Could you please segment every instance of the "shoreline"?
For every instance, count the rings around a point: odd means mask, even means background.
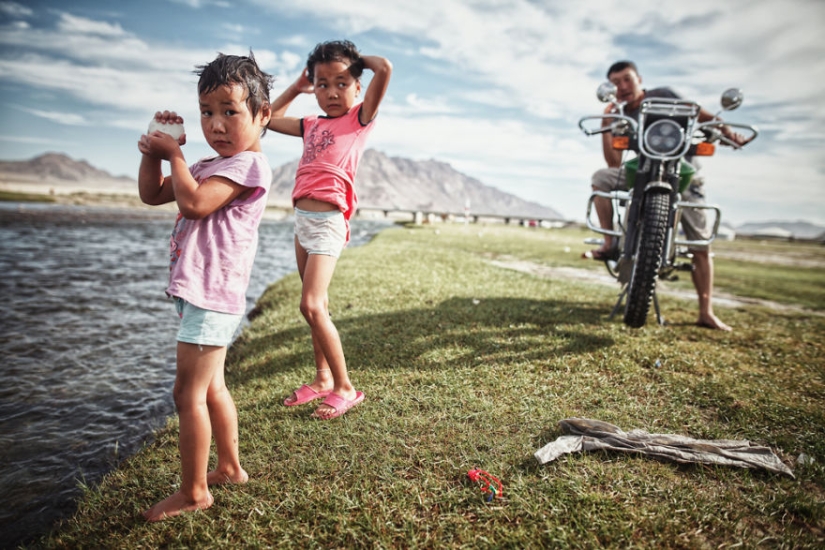
[[[9,203],[54,204],[58,205],[96,207],[124,210],[161,213],[166,212],[175,214],[178,210],[177,206],[172,202],[164,205],[154,206],[144,204],[136,193],[119,192],[106,192],[98,188],[85,186],[81,187],[62,188],[59,192],[53,192],[55,187],[45,183],[38,184],[28,183],[13,185],[6,182],[0,182],[0,202]],[[267,204],[264,220],[281,220],[293,214],[290,206],[271,202]]]
[[[36,237],[54,243],[57,239],[62,250],[70,238],[67,234],[65,240],[61,235],[63,227],[67,228],[69,234],[76,235],[88,228],[97,231],[97,236],[104,233],[110,237],[104,240],[108,242],[120,235],[122,225],[126,231],[129,227],[152,228],[139,230],[141,235],[148,235],[151,231],[158,239],[160,256],[166,257],[163,247],[175,217],[175,213],[168,210],[160,211],[154,208],[127,209],[97,204],[92,205],[60,204],[53,202],[1,202],[0,207],[0,221],[9,235],[19,229],[15,235],[24,234],[30,227],[39,228],[50,227],[51,231],[37,231]],[[247,295],[247,313],[242,326],[248,325],[254,303],[260,299],[268,286],[297,271],[293,257],[294,252],[291,237],[281,239],[280,235],[291,235],[291,222],[281,220],[265,220],[261,228],[259,245],[268,244],[268,253],[256,260],[256,267],[253,271]],[[55,333],[53,338],[40,342],[36,347],[42,349],[62,349],[65,345],[61,343],[62,337],[76,331],[70,331]],[[133,439],[119,438],[114,449],[121,449],[118,460],[131,458],[136,451],[130,445]],[[32,326],[24,327],[19,322],[13,329],[10,325],[7,336],[21,330],[23,334],[31,334],[32,339],[42,332]],[[377,230],[375,224],[364,224],[359,234],[355,235],[353,244],[367,242],[365,235]],[[99,470],[84,470],[87,482],[90,486],[97,485]],[[13,319],[17,314],[26,319],[36,319],[35,313],[19,312],[9,306],[9,313]],[[56,510],[64,510],[70,506],[74,509],[77,499],[70,505],[53,506],[47,511],[43,511],[39,516],[44,517]],[[159,284],[163,282],[164,272],[162,268],[154,271],[145,278],[137,277],[132,280],[150,281],[156,272],[160,275]],[[166,426],[174,416],[175,411],[171,410],[158,421],[159,426]],[[146,444],[154,440],[154,435],[146,432],[139,435]],[[55,374],[50,386],[68,386],[65,381],[58,382],[59,374]],[[38,362],[47,369],[54,369],[55,361],[46,360]],[[83,320],[78,319],[72,327],[78,331],[83,331]],[[147,361],[152,361],[161,356],[153,352],[146,352]],[[79,247],[88,242],[100,242],[100,239],[78,239]],[[12,372],[15,364],[14,355],[10,354],[8,372]],[[168,391],[152,394],[165,400],[171,396]],[[70,490],[56,482],[55,494]],[[79,313],[88,322],[101,316]],[[82,363],[91,364],[95,361],[90,351]],[[157,286],[152,292],[152,297],[162,294],[163,286]],[[38,263],[55,261],[56,257],[32,261]],[[49,288],[42,286],[41,291],[46,292],[52,297],[56,296],[55,292],[49,292]],[[47,435],[43,432],[41,445],[46,445]],[[7,527],[11,530],[13,525],[3,522],[3,533]],[[81,299],[71,298],[67,303],[78,303]],[[102,475],[108,475],[112,470],[106,467]],[[42,308],[47,300],[43,299],[37,302]],[[28,498],[39,498],[33,490]],[[19,238],[10,238],[10,242],[22,242]],[[145,311],[147,307],[141,306],[132,309]],[[130,243],[144,240],[142,239],[130,239]],[[140,331],[136,330],[128,332],[132,336]],[[149,254],[156,256],[154,246]],[[34,246],[33,238],[26,246]],[[106,334],[106,331],[95,331],[96,334]],[[90,279],[98,279],[97,275],[92,275]],[[59,306],[55,306],[55,312],[59,313]],[[120,348],[127,344],[121,340]],[[151,376],[146,376],[146,380],[154,380]],[[152,324],[162,325],[153,319]],[[27,384],[22,384],[20,388],[25,388]],[[162,259],[160,265],[166,265]],[[261,264],[267,267],[261,270]],[[151,349],[148,345],[142,349]],[[39,531],[40,535],[48,531]],[[109,429],[116,429],[113,424]],[[113,257],[113,253],[105,257]],[[66,277],[71,280],[71,274]],[[33,273],[27,277],[34,277]],[[170,343],[172,333],[170,329]],[[157,237],[158,230],[161,236]]]

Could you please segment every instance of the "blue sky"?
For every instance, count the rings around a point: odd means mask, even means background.
[[[340,38],[352,39],[363,53],[385,55],[395,64],[393,78],[369,146],[391,156],[441,160],[484,183],[552,207],[571,219],[583,220],[591,173],[603,164],[598,138],[587,138],[577,129],[578,118],[602,111],[594,92],[613,60],[635,59],[646,87],[668,86],[715,112],[722,89],[735,85],[745,91],[745,105],[725,118],[758,126],[762,135],[743,151],[722,150],[702,163],[710,200],[723,208],[723,221],[736,225],[750,221],[803,219],[825,225],[825,37],[825,3],[820,0],[569,1],[555,0],[447,0],[322,2],[313,0],[272,0],[0,1],[0,160],[28,159],[48,151],[60,151],[117,175],[136,176],[139,159],[136,142],[156,110],[171,109],[185,116],[188,140],[185,150],[189,162],[209,154],[198,124],[195,66],[210,61],[217,53],[246,54],[251,48],[264,69],[277,77],[272,98],[297,77],[308,53],[318,41]],[[268,133],[262,142],[273,168],[300,156],[299,139]],[[318,112],[312,96],[296,100],[289,114],[297,116]]]

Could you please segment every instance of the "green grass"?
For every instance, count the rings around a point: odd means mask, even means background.
[[[633,330],[607,318],[618,289],[574,281],[544,278],[492,266],[490,259],[514,258],[547,264],[598,268],[597,263],[578,260],[585,232],[470,225],[387,229],[369,245],[345,251],[330,289],[331,310],[342,339],[353,381],[366,395],[366,402],[339,420],[324,422],[309,420],[312,406],[284,408],[280,401],[314,373],[309,332],[298,310],[300,282],[294,274],[272,285],[259,302],[259,314],[229,352],[227,379],[239,410],[242,460],[252,479],[247,485],[214,489],[215,507],[149,526],[138,513],[171,492],[179,479],[176,419],[157,435],[156,441],[86,492],[76,514],[41,544],[45,547],[406,548],[568,547],[713,548],[728,547],[813,548],[825,545],[825,353],[822,340],[825,318],[820,313],[755,307],[717,308],[717,313],[736,330],[730,334],[695,328],[696,302],[661,297],[670,326]],[[703,438],[746,439],[772,448],[795,471],[796,480],[762,471],[660,462],[643,457],[608,453],[572,454],[540,467],[532,453],[561,434],[557,422],[570,416],[600,419],[622,427]],[[775,278],[771,265],[750,262],[729,276],[721,251],[716,272],[731,293],[766,286],[778,297],[800,277],[811,281],[798,292],[803,303],[823,304],[824,270],[790,270]],[[504,498],[488,504],[466,474],[473,467],[485,469],[504,481]],[[801,452],[816,458],[813,464],[798,467],[794,460]]]
[[[36,193],[24,193],[0,190],[0,202],[56,202],[53,196]]]

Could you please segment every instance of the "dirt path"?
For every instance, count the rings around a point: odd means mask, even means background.
[[[500,259],[489,262],[494,266],[526,273],[545,278],[558,278],[585,282],[613,287],[618,294],[620,288],[616,280],[605,271],[568,267],[552,267],[515,259]],[[759,306],[781,311],[790,311],[816,315],[825,316],[825,312],[812,311],[799,306],[779,303],[772,301],[739,296],[715,291],[713,297],[714,305],[725,307],[736,307]],[[661,295],[673,296],[680,299],[696,301],[696,294],[692,291],[680,290],[669,288],[666,282],[660,281],[657,285],[657,292]]]
[[[821,269],[825,267],[825,258],[821,258],[821,253],[817,256],[811,256],[810,250],[803,249],[790,251],[791,250],[783,250],[781,254],[768,252],[758,253],[733,250],[724,250],[714,249],[714,256],[718,258],[724,258],[730,260],[798,267],[817,268]]]

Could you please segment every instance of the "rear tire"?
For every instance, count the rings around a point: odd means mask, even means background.
[[[661,261],[663,247],[666,235],[669,210],[669,195],[665,193],[649,193],[645,198],[640,226],[637,241],[635,259],[628,291],[624,320],[629,327],[638,328],[644,326],[648,315],[655,288],[657,275]]]

